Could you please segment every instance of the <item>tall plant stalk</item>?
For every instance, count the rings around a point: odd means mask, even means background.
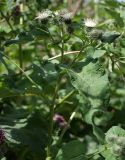
[[[49,118],[50,123],[48,124],[50,124],[48,138],[49,138],[48,141],[48,145],[46,150],[47,154],[47,158],[49,158],[46,160],[50,159],[51,160],[52,155],[51,154],[51,146],[52,142],[53,130],[53,124],[54,110],[56,107],[56,100],[58,92],[60,86],[60,82],[62,77],[59,75],[59,77],[58,77],[56,85],[54,94],[52,102],[52,105],[50,107],[50,120]]]
[[[23,55],[22,46],[23,45],[19,44],[19,64],[20,68],[24,69],[23,68]]]

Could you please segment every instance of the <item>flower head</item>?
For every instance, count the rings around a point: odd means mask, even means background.
[[[59,15],[64,22],[67,23],[71,23],[71,19],[73,18],[73,13],[66,10],[61,10],[63,11],[60,11]]]
[[[50,18],[52,15],[52,11],[48,10],[47,10],[40,12],[36,18],[34,19],[37,19],[41,21],[47,21],[49,17]]]
[[[58,114],[55,114],[53,118],[53,121],[58,125],[61,127],[63,127],[67,125],[67,123],[64,118],[64,117]]]
[[[94,28],[97,24],[97,22],[95,20],[88,18],[86,19],[85,19],[84,23],[86,27]]]
[[[1,128],[0,130],[0,143],[2,143],[5,139],[5,133]]]

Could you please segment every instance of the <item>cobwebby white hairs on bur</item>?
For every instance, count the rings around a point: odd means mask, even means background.
[[[42,12],[38,13],[38,16],[34,19],[38,19],[42,21],[42,20],[46,20],[52,15],[52,11],[48,10],[43,10],[45,11],[40,11]]]

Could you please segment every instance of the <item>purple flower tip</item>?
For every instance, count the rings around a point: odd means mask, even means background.
[[[58,114],[55,114],[53,118],[53,121],[59,125],[61,127],[65,127],[63,126],[67,125],[67,123],[64,118],[64,117]]]
[[[64,117],[58,114],[55,114],[53,118],[54,121],[60,123],[64,122],[65,121]]]

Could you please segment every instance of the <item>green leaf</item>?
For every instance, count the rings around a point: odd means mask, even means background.
[[[116,20],[118,26],[120,27],[124,27],[124,23],[122,17],[121,19],[120,13],[119,13],[115,10],[111,10],[111,8],[106,8],[107,14],[108,12],[111,16],[112,17]]]
[[[93,134],[95,135],[99,142],[103,144],[105,139],[105,136],[103,130],[98,127],[94,125],[93,126]]]
[[[119,4],[117,0],[112,0],[108,1],[110,0],[105,0],[105,3],[109,6],[113,8],[119,7]]]
[[[106,52],[106,50],[96,49],[96,51],[94,47],[88,47],[86,51],[87,52],[87,56],[89,56],[93,58],[94,59],[102,57]]]
[[[17,36],[15,39],[8,40],[5,42],[5,46],[8,46],[14,44],[23,44],[27,42],[33,41],[34,39],[30,33],[26,32],[22,32],[18,35]]]
[[[86,61],[79,62],[79,68],[81,65],[81,69],[79,71],[69,70],[69,74],[71,78],[71,82],[74,87],[78,90],[81,95],[86,96],[89,100],[92,107],[97,108],[101,106],[104,107],[104,106],[106,102],[109,97],[109,96],[107,93],[109,89],[109,85],[108,76],[106,72],[105,72],[103,68],[99,63],[99,62],[95,60],[89,61],[86,60]]]
[[[0,160],[6,160],[6,157],[4,157]]]
[[[6,115],[5,117],[0,115],[0,122],[1,128],[3,128],[6,134],[6,139],[10,142],[16,145],[16,144],[20,144],[20,146],[27,146],[31,150],[34,152],[39,153],[43,152],[45,146],[47,142],[47,126],[46,122],[43,118],[43,115],[39,112],[41,111],[36,110],[30,114],[28,116],[28,113],[26,109],[24,110],[22,109],[18,110],[14,110],[10,109],[13,110],[9,113],[4,115]],[[44,131],[43,129],[44,127]]]
[[[93,54],[93,58],[96,59],[94,58],[99,58],[103,56],[106,52],[105,50],[95,50]]]
[[[115,41],[120,35],[120,33],[113,31],[107,31],[103,33],[101,37],[101,41],[105,43],[111,43]]]
[[[85,147],[82,142],[78,141],[79,140],[76,140],[72,141],[64,145],[59,151],[57,155],[55,160],[86,160],[85,155],[84,157],[85,153]]]
[[[85,121],[90,124],[94,124],[98,126],[105,126],[111,118],[112,118],[113,114],[104,110],[100,109],[89,109],[88,112],[85,113],[84,118]]]

